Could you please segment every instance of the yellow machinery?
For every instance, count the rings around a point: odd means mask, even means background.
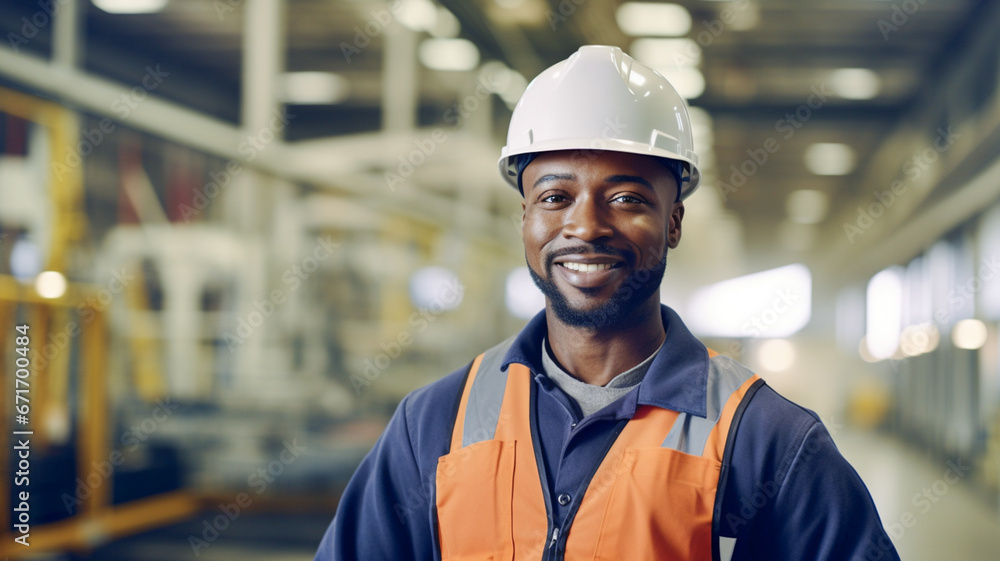
[[[4,398],[0,407],[0,474],[0,556],[7,558],[29,557],[45,551],[86,550],[114,538],[167,524],[194,514],[200,506],[196,498],[180,490],[116,505],[111,505],[111,476],[92,477],[96,465],[107,464],[112,455],[108,418],[108,360],[109,344],[106,306],[101,305],[97,287],[70,283],[62,297],[44,298],[12,277],[0,275],[0,369]],[[75,515],[46,525],[31,523],[27,548],[14,540],[20,533],[11,533],[11,489],[26,490],[14,485],[14,474],[10,472],[13,431],[30,429],[30,455],[36,459],[43,456],[50,444],[51,430],[76,410],[77,476],[82,481],[96,481],[88,493],[81,495]],[[52,244],[44,268],[49,271],[65,272],[66,251],[86,233],[87,221],[83,209],[82,171],[78,165],[67,173],[51,173],[49,189],[53,218]],[[43,126],[47,130],[52,156],[66,153],[79,139],[77,114],[57,104],[0,87],[0,110]],[[29,375],[30,426],[15,425],[14,397],[15,379],[15,337],[21,334],[15,330],[17,324],[27,325],[33,363]],[[75,338],[79,341],[77,393],[70,392],[71,349]]]

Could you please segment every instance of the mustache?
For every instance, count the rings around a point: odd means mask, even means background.
[[[626,249],[622,249],[602,244],[581,244],[573,246],[557,249],[546,255],[545,260],[546,270],[551,270],[555,259],[561,257],[571,255],[577,255],[598,254],[614,256],[622,259],[625,265],[630,267],[634,266],[637,260],[637,256],[633,251]]]

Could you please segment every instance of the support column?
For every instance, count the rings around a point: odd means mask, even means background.
[[[387,27],[384,34],[384,40],[382,88],[382,115],[383,131],[391,133],[401,133],[410,132],[416,127],[417,93],[417,33],[404,26],[397,23]]]
[[[55,12],[53,24],[53,54],[52,61],[58,67],[69,69],[74,69],[78,66],[84,45],[80,35],[81,28],[79,2],[78,0],[63,0],[59,2],[54,2]]]
[[[279,92],[280,78],[284,70],[285,56],[285,32],[286,0],[248,0],[245,5],[243,38],[242,89],[242,103],[241,122],[244,129],[250,134],[254,134],[267,126],[275,110],[280,110]]]

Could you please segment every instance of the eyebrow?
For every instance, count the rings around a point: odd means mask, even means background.
[[[655,191],[653,185],[643,177],[631,175],[613,175],[605,178],[605,181],[611,183],[633,183],[645,186],[650,190]]]
[[[546,174],[536,180],[532,186],[532,190],[533,189],[543,182],[546,182],[560,180],[571,180],[575,179],[575,175],[571,174]]]
[[[633,183],[641,185],[651,190],[656,191],[651,183],[643,177],[632,175],[626,175],[620,174],[606,177],[604,181],[610,183]],[[574,180],[576,175],[570,174],[546,174],[538,179],[532,186],[532,189],[545,182],[561,180]]]

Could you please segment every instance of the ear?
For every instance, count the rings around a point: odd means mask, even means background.
[[[677,247],[681,238],[682,230],[682,221],[684,214],[684,206],[683,202],[675,202],[668,219],[667,242],[668,247],[672,249]]]

